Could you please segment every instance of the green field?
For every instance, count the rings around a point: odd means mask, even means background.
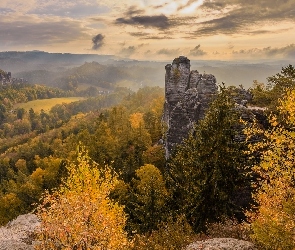
[[[52,107],[58,104],[75,102],[78,101],[85,99],[86,98],[80,97],[66,97],[64,98],[55,98],[38,100],[30,101],[26,103],[19,103],[15,105],[14,105],[13,109],[24,108],[27,112],[31,108],[36,112],[40,112],[42,108],[45,111],[49,111]]]

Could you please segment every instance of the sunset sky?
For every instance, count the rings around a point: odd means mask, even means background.
[[[142,60],[166,60],[181,55],[189,56],[190,59],[239,60],[274,59],[295,59],[295,0],[151,0],[18,0],[0,0],[0,51],[8,51],[15,50],[19,51],[40,50],[51,52],[94,54],[106,54]]]

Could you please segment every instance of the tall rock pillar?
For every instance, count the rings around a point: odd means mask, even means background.
[[[181,143],[188,135],[193,128],[194,124],[204,117],[207,108],[214,95],[217,93],[216,79],[213,75],[201,74],[196,70],[190,72],[190,61],[187,57],[181,56],[173,60],[172,64],[166,65],[165,86],[165,99],[163,120],[166,127],[165,146],[166,154],[166,158],[168,158],[176,145]]]

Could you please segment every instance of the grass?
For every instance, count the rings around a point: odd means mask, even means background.
[[[38,100],[30,101],[26,103],[19,103],[15,105],[14,105],[13,109],[23,108],[27,111],[31,110],[29,109],[31,108],[36,112],[40,112],[42,108],[45,112],[47,112],[54,106],[58,104],[75,102],[78,101],[85,99],[86,98],[80,97],[66,97],[64,98],[55,98]]]

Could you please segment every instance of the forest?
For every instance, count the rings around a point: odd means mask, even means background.
[[[213,99],[204,119],[197,124],[192,132],[174,151],[170,158],[166,160],[163,142],[165,127],[162,122],[164,99],[164,89],[159,87],[143,87],[136,91],[110,84],[104,87],[112,91],[90,95],[75,87],[75,81],[65,80],[72,88],[60,88],[29,84],[0,87],[0,225],[4,225],[18,215],[34,211],[41,220],[41,230],[36,236],[39,240],[38,249],[180,249],[194,240],[212,237],[232,237],[251,241],[260,249],[294,249],[295,213],[295,170],[294,166],[295,146],[295,67],[289,64],[276,74],[267,78],[267,85],[256,81],[247,91],[253,96],[247,107],[264,110],[265,123],[261,124],[256,118],[245,120],[242,112],[235,103],[241,87],[220,85],[218,93]],[[84,95],[85,99],[72,103],[55,105],[49,112],[13,108],[15,104],[34,100]],[[244,140],[234,140],[243,133]],[[72,76],[79,77],[78,69]]]

